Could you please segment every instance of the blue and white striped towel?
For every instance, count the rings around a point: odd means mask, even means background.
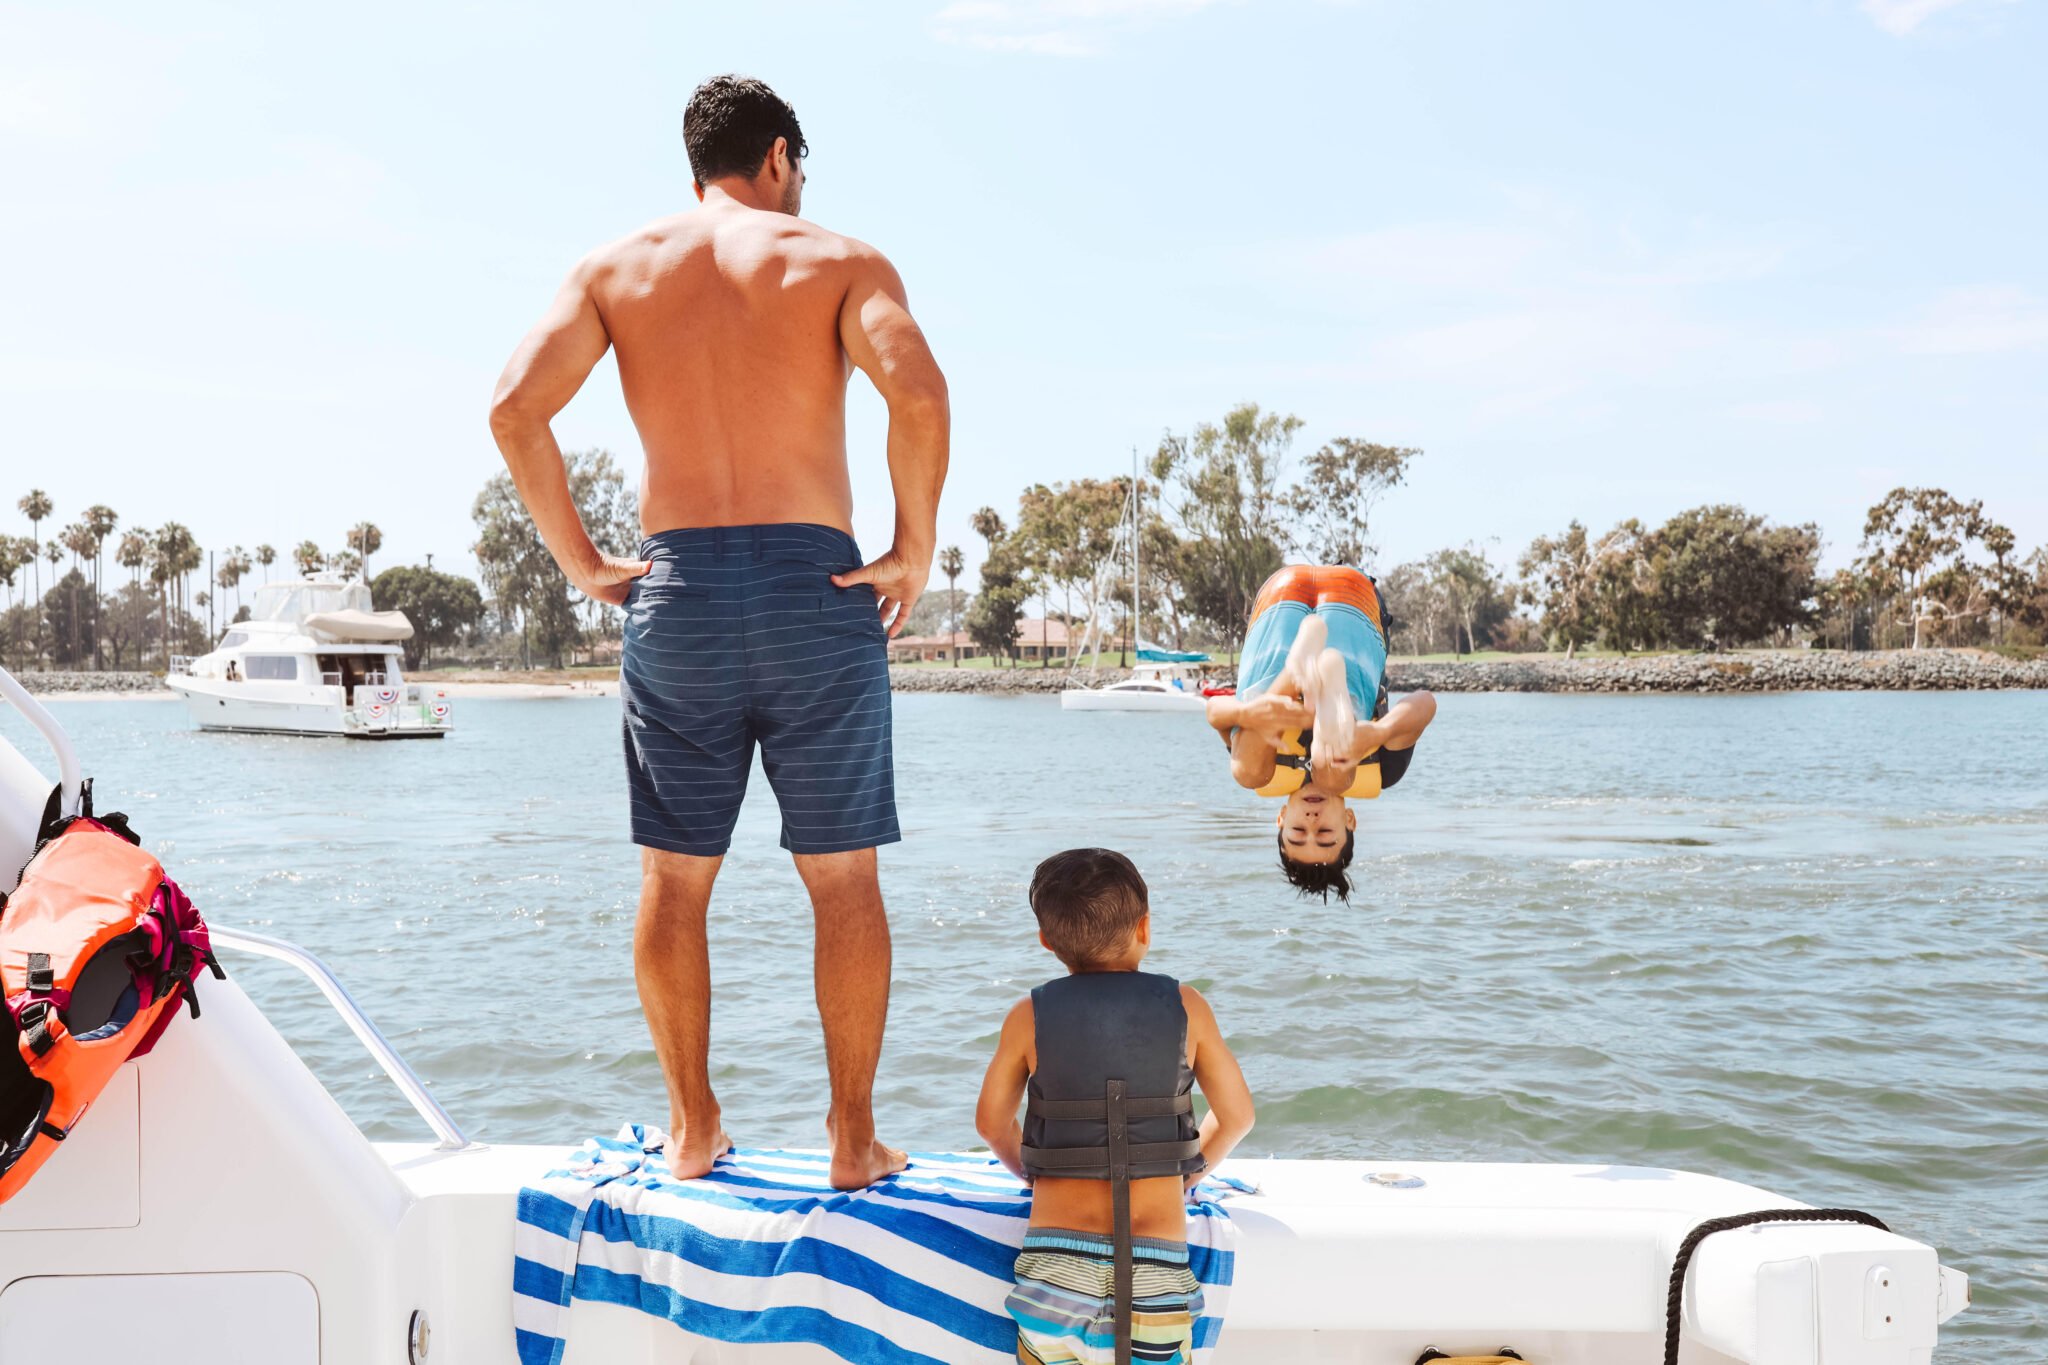
[[[913,1154],[908,1171],[859,1192],[831,1190],[823,1152],[745,1149],[727,1154],[707,1177],[677,1182],[641,1125],[628,1125],[617,1139],[590,1139],[567,1165],[520,1191],[515,1232],[514,1319],[520,1365],[560,1365],[565,1313],[573,1298],[640,1308],[700,1337],[739,1343],[815,1343],[858,1365],[996,1365],[1015,1359],[1015,1328],[1003,1305],[1030,1209],[1028,1190],[985,1155]],[[1205,1179],[1190,1200],[1188,1232],[1192,1267],[1203,1286],[1207,1309],[1195,1328],[1198,1362],[1213,1355],[1233,1275],[1235,1232],[1219,1201],[1242,1184]]]

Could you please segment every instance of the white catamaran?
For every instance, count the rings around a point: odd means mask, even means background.
[[[1131,678],[1100,687],[1067,688],[1060,693],[1063,710],[1109,711],[1204,712],[1204,666],[1210,661],[1206,653],[1167,650],[1144,644],[1141,623],[1141,536],[1142,484],[1134,450],[1132,485],[1125,502],[1125,514],[1117,536],[1118,545],[1128,544],[1130,568],[1131,616],[1135,661]],[[1081,650],[1094,658],[1105,644],[1093,611]],[[1091,606],[1102,594],[1091,589]],[[1113,548],[1108,562],[1114,562],[1117,553]]]
[[[320,961],[285,942],[216,926],[212,941],[230,966],[252,954],[284,961],[312,980],[433,1132],[430,1142],[370,1143],[232,978],[202,983],[203,1015],[177,1021],[152,1053],[122,1066],[45,1167],[0,1210],[0,1361],[126,1365],[140,1354],[159,1365],[515,1365],[515,1203],[521,1187],[567,1161],[569,1147],[485,1146],[468,1139]],[[1256,1188],[1228,1205],[1241,1235],[1219,1365],[1410,1365],[1429,1350],[1489,1355],[1506,1343],[1535,1365],[1644,1365],[1664,1348],[1673,1265],[1706,1222],[1789,1206],[1780,1196],[1711,1176],[1635,1167],[1412,1162],[1235,1160],[1222,1173]],[[1670,1324],[1679,1365],[1928,1365],[1940,1325],[1967,1304],[1967,1281],[1928,1246],[1866,1225],[1769,1222],[1704,1238],[1679,1268]],[[739,1345],[697,1337],[638,1309],[579,1300],[568,1313],[564,1365],[816,1365],[836,1359],[817,1346]],[[11,890],[52,793],[52,781],[0,736],[0,891]],[[60,810],[80,810],[80,765],[57,721],[0,669],[0,689],[55,750]],[[416,983],[462,964],[415,962]]]

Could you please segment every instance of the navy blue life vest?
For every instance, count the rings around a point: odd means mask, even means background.
[[[1204,1169],[1192,1104],[1194,1079],[1187,1063],[1187,1023],[1178,981],[1168,976],[1139,972],[1097,972],[1063,976],[1032,991],[1037,1068],[1029,1079],[1021,1158],[1032,1176],[1093,1179],[1140,1179],[1196,1173]]]

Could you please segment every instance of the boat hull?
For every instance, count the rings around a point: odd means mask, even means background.
[[[431,715],[431,703],[380,707],[373,717],[368,706],[344,707],[341,687],[253,681],[232,682],[172,675],[166,685],[183,700],[193,721],[201,730],[362,739],[438,738],[451,731],[445,713],[438,720]]]
[[[1061,705],[1064,710],[1181,713],[1204,713],[1207,704],[1200,695],[1185,693],[1119,693],[1104,689],[1068,689],[1061,692]]]

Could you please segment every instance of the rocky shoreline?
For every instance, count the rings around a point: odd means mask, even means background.
[[[60,695],[70,693],[162,693],[165,685],[159,676],[148,672],[124,671],[78,671],[17,671],[12,674],[29,692],[44,695]]]
[[[1802,650],[1563,660],[1556,658],[1421,662],[1395,660],[1389,670],[1389,687],[1396,692],[1423,689],[1441,692],[1541,692],[1595,694],[2048,689],[2048,658],[2022,662],[1975,650],[1927,650],[1853,654]],[[890,670],[895,691],[907,693],[1055,693],[1076,683],[1062,668],[960,669],[900,665]],[[1128,676],[1128,670],[1101,669],[1094,686]]]
[[[1978,650],[1931,650],[1849,654],[1826,651],[1776,651],[1575,659],[1546,658],[1419,662],[1395,660],[1389,669],[1389,687],[1396,692],[1423,689],[1441,692],[1542,692],[1587,694],[2048,689],[2048,658],[2020,662]],[[1128,670],[1102,669],[1090,681],[1086,671],[1072,676],[1063,668],[958,669],[932,666],[892,666],[892,687],[901,693],[1008,694],[1055,694],[1070,686],[1102,685],[1128,676]],[[165,694],[161,679],[147,672],[50,671],[15,674],[30,692],[46,695]],[[529,690],[550,695],[579,691],[609,693],[612,683],[585,682]],[[514,683],[479,680],[461,685],[462,694],[491,696]]]

